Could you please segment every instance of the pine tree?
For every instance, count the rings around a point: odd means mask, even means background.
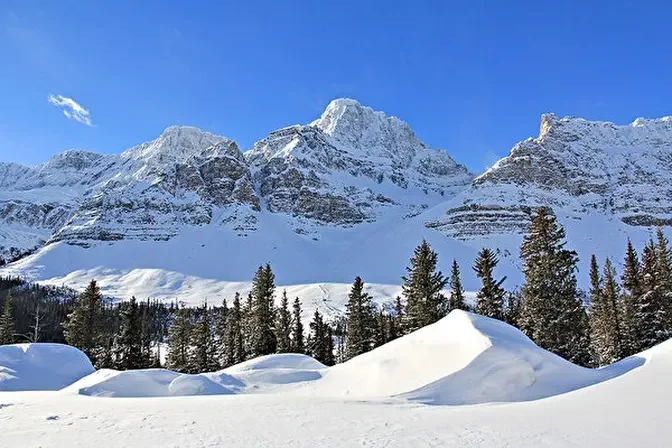
[[[601,290],[591,298],[591,310],[590,319],[592,351],[595,362],[598,366],[608,365],[619,360],[622,352],[618,297],[620,293],[620,289],[616,281],[616,273],[608,257],[605,262]],[[591,277],[594,275],[591,258]]]
[[[505,307],[504,314],[504,321],[508,324],[517,328],[521,327],[519,323],[522,311],[523,305],[523,301],[522,297],[520,293],[516,291],[507,294]]]
[[[190,366],[191,332],[192,326],[190,310],[182,307],[176,311],[172,325],[169,330],[168,341],[168,357],[167,364],[170,369],[179,372],[188,372]]]
[[[324,345],[325,347],[325,355],[322,363],[327,366],[331,366],[335,365],[334,346],[334,342],[333,331],[332,327],[328,323],[324,323],[325,327],[324,331],[325,337]]]
[[[387,314],[381,309],[376,315],[375,320],[374,335],[373,340],[374,342],[373,347],[376,348],[381,346],[389,342],[389,320]]]
[[[140,369],[145,367],[143,360],[141,334],[141,321],[140,310],[136,299],[133,296],[130,301],[123,306],[121,310],[121,328],[120,335],[117,342],[120,348],[121,358],[118,362],[119,367],[123,370]]]
[[[277,319],[275,328],[275,332],[277,343],[277,353],[291,353],[292,351],[291,337],[292,329],[292,318],[289,306],[289,302],[286,290],[283,291],[280,307],[277,309]]]
[[[307,343],[308,347],[308,353],[318,361],[328,366],[335,364],[333,330],[329,324],[323,320],[322,315],[316,310],[312,321],[310,324],[310,332]]]
[[[189,363],[191,373],[211,372],[216,370],[219,366],[216,359],[216,347],[212,327],[211,312],[206,301],[203,306],[198,309],[196,321],[192,327],[191,334],[191,347]]]
[[[639,321],[638,312],[643,294],[641,283],[641,266],[636,252],[630,240],[628,238],[623,274],[621,278],[623,290],[621,302],[621,310],[622,350],[621,356],[629,356],[640,351],[640,342],[643,337],[643,332],[641,327],[643,323]]]
[[[308,339],[308,349],[309,353],[312,357],[326,365],[326,361],[328,360],[328,344],[326,344],[326,327],[321,314],[316,309],[313,319],[310,324],[310,333]]]
[[[304,340],[304,330],[302,320],[302,311],[300,299],[298,297],[294,299],[293,308],[292,323],[291,352],[302,354],[306,351]]]
[[[346,338],[346,360],[354,357],[371,350],[375,343],[374,339],[376,322],[374,312],[374,307],[370,296],[364,292],[364,284],[360,277],[356,277],[351,289],[346,306],[346,312],[347,322],[346,327],[347,331]]]
[[[672,250],[668,241],[663,232],[661,226],[656,229],[656,257],[657,261],[656,270],[660,290],[661,310],[665,324],[665,336],[669,338],[672,334]]]
[[[565,248],[565,233],[549,208],[540,208],[535,213],[521,247],[521,257],[524,263],[525,282],[521,290],[523,298],[523,308],[520,320],[520,327],[536,344],[576,364],[587,365],[591,363],[589,329],[587,313],[580,299],[575,273],[578,260],[576,253]]]
[[[66,321],[63,326],[65,338],[68,344],[78,348],[88,356],[94,364],[97,364],[98,358],[102,359],[105,345],[104,322],[104,309],[103,298],[99,288],[95,280],[92,280],[86,289],[80,296],[77,304],[74,309],[68,316]]]
[[[225,298],[222,302],[222,306],[216,311],[214,332],[216,341],[216,357],[219,365],[223,367],[227,367],[227,335],[229,311],[227,302]]]
[[[228,315],[226,330],[226,342],[225,346],[226,357],[225,366],[231,366],[243,362],[248,357],[245,350],[244,335],[243,330],[244,318],[241,303],[240,294],[236,293],[234,298],[233,305]]]
[[[265,266],[260,266],[257,271],[253,280],[252,287],[253,308],[252,313],[253,314],[252,353],[253,357],[266,355],[275,353],[277,344],[274,331],[275,318],[274,315],[274,307],[275,277],[269,264]]]
[[[464,290],[461,283],[459,266],[456,260],[454,258],[451,270],[450,282],[449,282],[451,293],[450,291],[449,308],[451,311],[456,309],[469,311],[469,308],[465,301]]]
[[[12,298],[10,294],[5,297],[2,315],[0,317],[0,345],[14,344],[14,337],[15,329],[13,317],[12,312],[13,308],[12,303]]]
[[[644,350],[668,339],[667,318],[660,279],[658,273],[659,266],[657,249],[653,241],[649,241],[642,253],[642,266],[640,283],[642,288],[642,296],[636,307],[636,319],[639,331],[638,337],[639,345],[637,351]]]
[[[493,277],[493,272],[499,261],[493,251],[487,248],[483,248],[479,253],[473,268],[477,276],[483,284],[477,293],[474,312],[489,317],[502,320],[504,319],[504,302],[505,292],[501,285],[505,281],[505,277],[496,282]]]
[[[254,350],[255,320],[252,291],[250,291],[247,296],[244,304],[241,309],[242,312],[241,327],[243,343],[244,347],[243,351],[247,357],[252,357]]]
[[[414,254],[410,261],[411,265],[406,268],[408,274],[402,278],[403,282],[403,293],[406,299],[405,333],[409,333],[437,321],[446,315],[448,310],[448,301],[442,293],[448,282],[441,272],[436,270],[438,261],[438,256],[424,239],[421,244],[414,250]]]

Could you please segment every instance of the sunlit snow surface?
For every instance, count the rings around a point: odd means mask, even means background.
[[[196,375],[183,375],[164,370],[118,372],[105,369],[87,376],[58,392],[0,392],[0,420],[3,446],[82,447],[144,447],[149,446],[190,447],[230,446],[235,447],[451,446],[466,447],[665,446],[672,435],[666,410],[672,397],[669,375],[672,370],[672,346],[670,341],[605,369],[595,370],[579,368],[539,348],[518,331],[500,322],[458,311],[443,320],[343,364],[328,369],[305,355],[273,355],[252,360],[219,372]]]

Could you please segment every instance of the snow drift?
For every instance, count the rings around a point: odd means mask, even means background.
[[[164,369],[152,369],[125,371],[118,371],[106,369],[98,371],[65,388],[62,392],[101,397],[154,397],[208,395],[225,395],[263,391],[267,392],[275,386],[315,380],[321,378],[321,370],[326,367],[309,356],[297,354],[279,354],[259,357],[218,372],[195,374],[182,374]]]
[[[507,402],[532,400],[560,394],[591,385],[617,376],[644,362],[642,358],[632,358],[604,369],[596,370],[579,367],[537,346],[520,331],[500,321],[461,311],[453,311],[447,317],[436,323],[328,370],[323,379],[310,386],[316,394],[362,396],[393,396],[429,404],[471,404],[491,402]]]
[[[51,390],[58,390],[94,372],[94,368],[86,355],[76,348],[67,345],[47,343],[36,343],[32,344],[21,344],[0,346],[0,391]]]

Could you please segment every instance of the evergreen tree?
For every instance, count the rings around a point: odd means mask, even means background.
[[[621,358],[622,347],[621,342],[621,330],[619,322],[619,307],[618,300],[620,289],[616,281],[616,273],[608,257],[605,262],[601,291],[597,292],[591,291],[594,295],[591,299],[591,308],[590,320],[592,352],[595,363],[600,366],[607,365],[617,361]],[[594,275],[591,258],[591,277]]]
[[[191,334],[191,347],[189,364],[191,372],[198,373],[215,371],[219,367],[216,357],[216,347],[212,327],[211,312],[206,301],[203,306],[198,309],[196,321],[192,327]]]
[[[636,351],[644,350],[664,341],[668,338],[667,322],[667,317],[659,273],[659,266],[657,248],[653,241],[649,241],[642,253],[642,261],[641,280],[642,294],[641,299],[637,304],[635,312],[639,331],[638,338],[639,346]]]
[[[586,365],[590,364],[590,343],[588,318],[577,288],[575,273],[578,260],[576,253],[565,248],[565,233],[549,208],[540,208],[535,213],[521,247],[521,257],[524,263],[525,281],[521,291],[523,299],[523,308],[520,319],[520,328],[538,345],[577,364]]]
[[[460,277],[460,273],[459,266],[456,260],[454,258],[451,270],[450,282],[449,282],[451,293],[450,291],[449,308],[451,311],[456,309],[469,311],[469,308],[465,301],[464,291]]]
[[[94,364],[97,364],[98,358],[102,359],[104,350],[105,341],[104,326],[104,309],[103,298],[99,288],[95,280],[92,280],[86,289],[79,297],[78,303],[74,309],[68,316],[66,321],[63,325],[65,338],[68,344],[78,348],[88,356]]]
[[[504,312],[504,321],[508,324],[513,326],[517,328],[520,326],[519,322],[522,311],[523,305],[523,300],[521,294],[518,292],[512,292],[507,294],[506,300],[506,304]]]
[[[15,330],[14,321],[12,313],[13,308],[12,303],[12,299],[11,295],[7,295],[4,301],[3,311],[0,317],[0,345],[14,344],[14,338]]]
[[[628,238],[626,253],[624,263],[624,270],[621,278],[623,290],[621,305],[622,356],[629,356],[640,351],[640,341],[644,338],[642,325],[645,323],[639,321],[638,313],[643,297],[643,293],[641,283],[641,266],[636,252],[630,240]]]
[[[446,315],[448,310],[447,298],[441,293],[449,281],[437,270],[438,256],[424,239],[421,244],[414,250],[414,254],[410,261],[411,265],[406,268],[408,274],[402,278],[403,282],[403,293],[406,299],[405,333],[409,333],[437,321]]]
[[[141,330],[141,321],[140,310],[136,299],[133,296],[130,301],[123,306],[121,310],[121,329],[118,341],[120,348],[121,359],[117,362],[121,370],[140,369],[145,367],[142,351]]]
[[[308,339],[308,350],[310,355],[320,362],[328,366],[335,363],[334,352],[333,331],[329,324],[324,321],[322,316],[316,309],[313,320],[310,324],[310,333]]]
[[[169,330],[168,341],[168,358],[167,363],[169,368],[178,372],[188,372],[190,365],[191,330],[192,326],[190,310],[182,307],[176,311],[172,325]]]
[[[265,266],[259,266],[252,283],[253,314],[252,352],[253,357],[266,355],[275,353],[277,344],[274,331],[274,307],[275,277],[269,264]]]
[[[324,344],[326,348],[324,360],[322,362],[327,366],[331,366],[335,365],[334,346],[333,328],[327,323],[325,323],[325,339]]]
[[[277,353],[291,353],[292,351],[291,337],[292,329],[292,318],[289,306],[289,302],[286,290],[283,292],[280,306],[277,312],[277,320],[275,328],[275,331],[277,343]]]
[[[387,314],[381,309],[376,315],[375,322],[375,328],[373,342],[374,340],[374,347],[379,347],[389,342],[389,319]]]
[[[659,288],[659,294],[661,302],[661,311],[664,316],[665,326],[665,336],[669,338],[672,334],[672,250],[666,237],[665,237],[661,227],[658,227],[656,231],[656,258],[657,262],[656,269],[656,274],[658,278]]]
[[[225,351],[226,355],[225,366],[231,366],[245,361],[247,355],[245,349],[243,326],[243,322],[244,318],[241,303],[240,294],[236,293],[234,298],[233,305],[228,315],[226,330],[226,336]]]
[[[293,306],[292,326],[291,351],[294,353],[304,354],[306,350],[304,340],[304,330],[302,320],[302,311],[300,298],[296,297],[294,301]]]
[[[354,357],[371,350],[375,343],[374,339],[375,333],[376,321],[374,313],[374,307],[370,296],[364,292],[364,284],[360,277],[356,277],[351,289],[346,306],[346,312],[347,322],[346,327],[347,331],[346,338],[346,360]]]
[[[244,304],[242,307],[241,331],[242,330],[244,348],[243,351],[247,357],[251,357],[254,351],[253,342],[254,344],[255,324],[255,320],[253,300],[252,291],[250,291],[247,296]]]
[[[229,313],[228,305],[225,298],[222,302],[222,306],[216,311],[214,332],[216,341],[216,355],[218,364],[225,368],[228,364],[227,357],[227,333]]]
[[[493,272],[498,263],[496,255],[492,250],[485,248],[479,252],[476,262],[473,267],[477,277],[481,280],[482,285],[478,292],[476,297],[475,312],[482,315],[493,318],[503,320],[504,318],[504,303],[505,291],[501,286],[507,277],[505,277],[498,281],[493,278]]]

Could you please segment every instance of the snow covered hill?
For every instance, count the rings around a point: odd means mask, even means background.
[[[672,340],[599,371],[579,368],[540,349],[515,329],[503,323],[464,312],[454,312],[441,321],[341,365],[329,369],[303,355],[273,355],[255,359],[219,372],[187,376],[161,369],[120,372],[104,370],[92,374],[57,392],[0,392],[0,417],[3,443],[9,446],[135,447],[163,445],[185,447],[224,446],[243,447],[270,446],[324,447],[365,445],[374,447],[437,446],[476,447],[665,446],[672,436],[667,411],[672,395],[668,372],[672,371]],[[49,366],[56,371],[66,358],[52,357],[41,375],[49,376]]]
[[[180,299],[188,303],[218,302],[238,291],[244,293],[258,264],[271,262],[280,286],[317,308],[332,314],[341,309],[347,287],[358,274],[370,285],[379,302],[394,297],[412,249],[425,237],[440,254],[440,268],[446,273],[454,257],[461,265],[467,290],[479,285],[469,268],[481,246],[498,249],[501,262],[498,273],[507,276],[510,290],[520,283],[518,248],[532,210],[539,205],[551,206],[566,229],[570,247],[577,250],[585,266],[591,253],[621,261],[627,237],[641,248],[655,223],[672,223],[672,119],[637,120],[628,126],[543,115],[539,137],[518,143],[507,157],[476,178],[443,151],[429,148],[417,138],[406,123],[346,98],[332,101],[317,121],[274,131],[243,153],[232,140],[188,127],[171,127],[155,140],[130,149],[119,155],[104,156],[82,151],[68,151],[35,168],[0,163],[0,254],[6,258],[37,247],[37,252],[1,269],[0,275],[17,275],[36,281],[82,288],[92,277],[100,280],[106,294],[123,298],[132,296]],[[579,274],[580,285],[587,284],[585,268]]]

